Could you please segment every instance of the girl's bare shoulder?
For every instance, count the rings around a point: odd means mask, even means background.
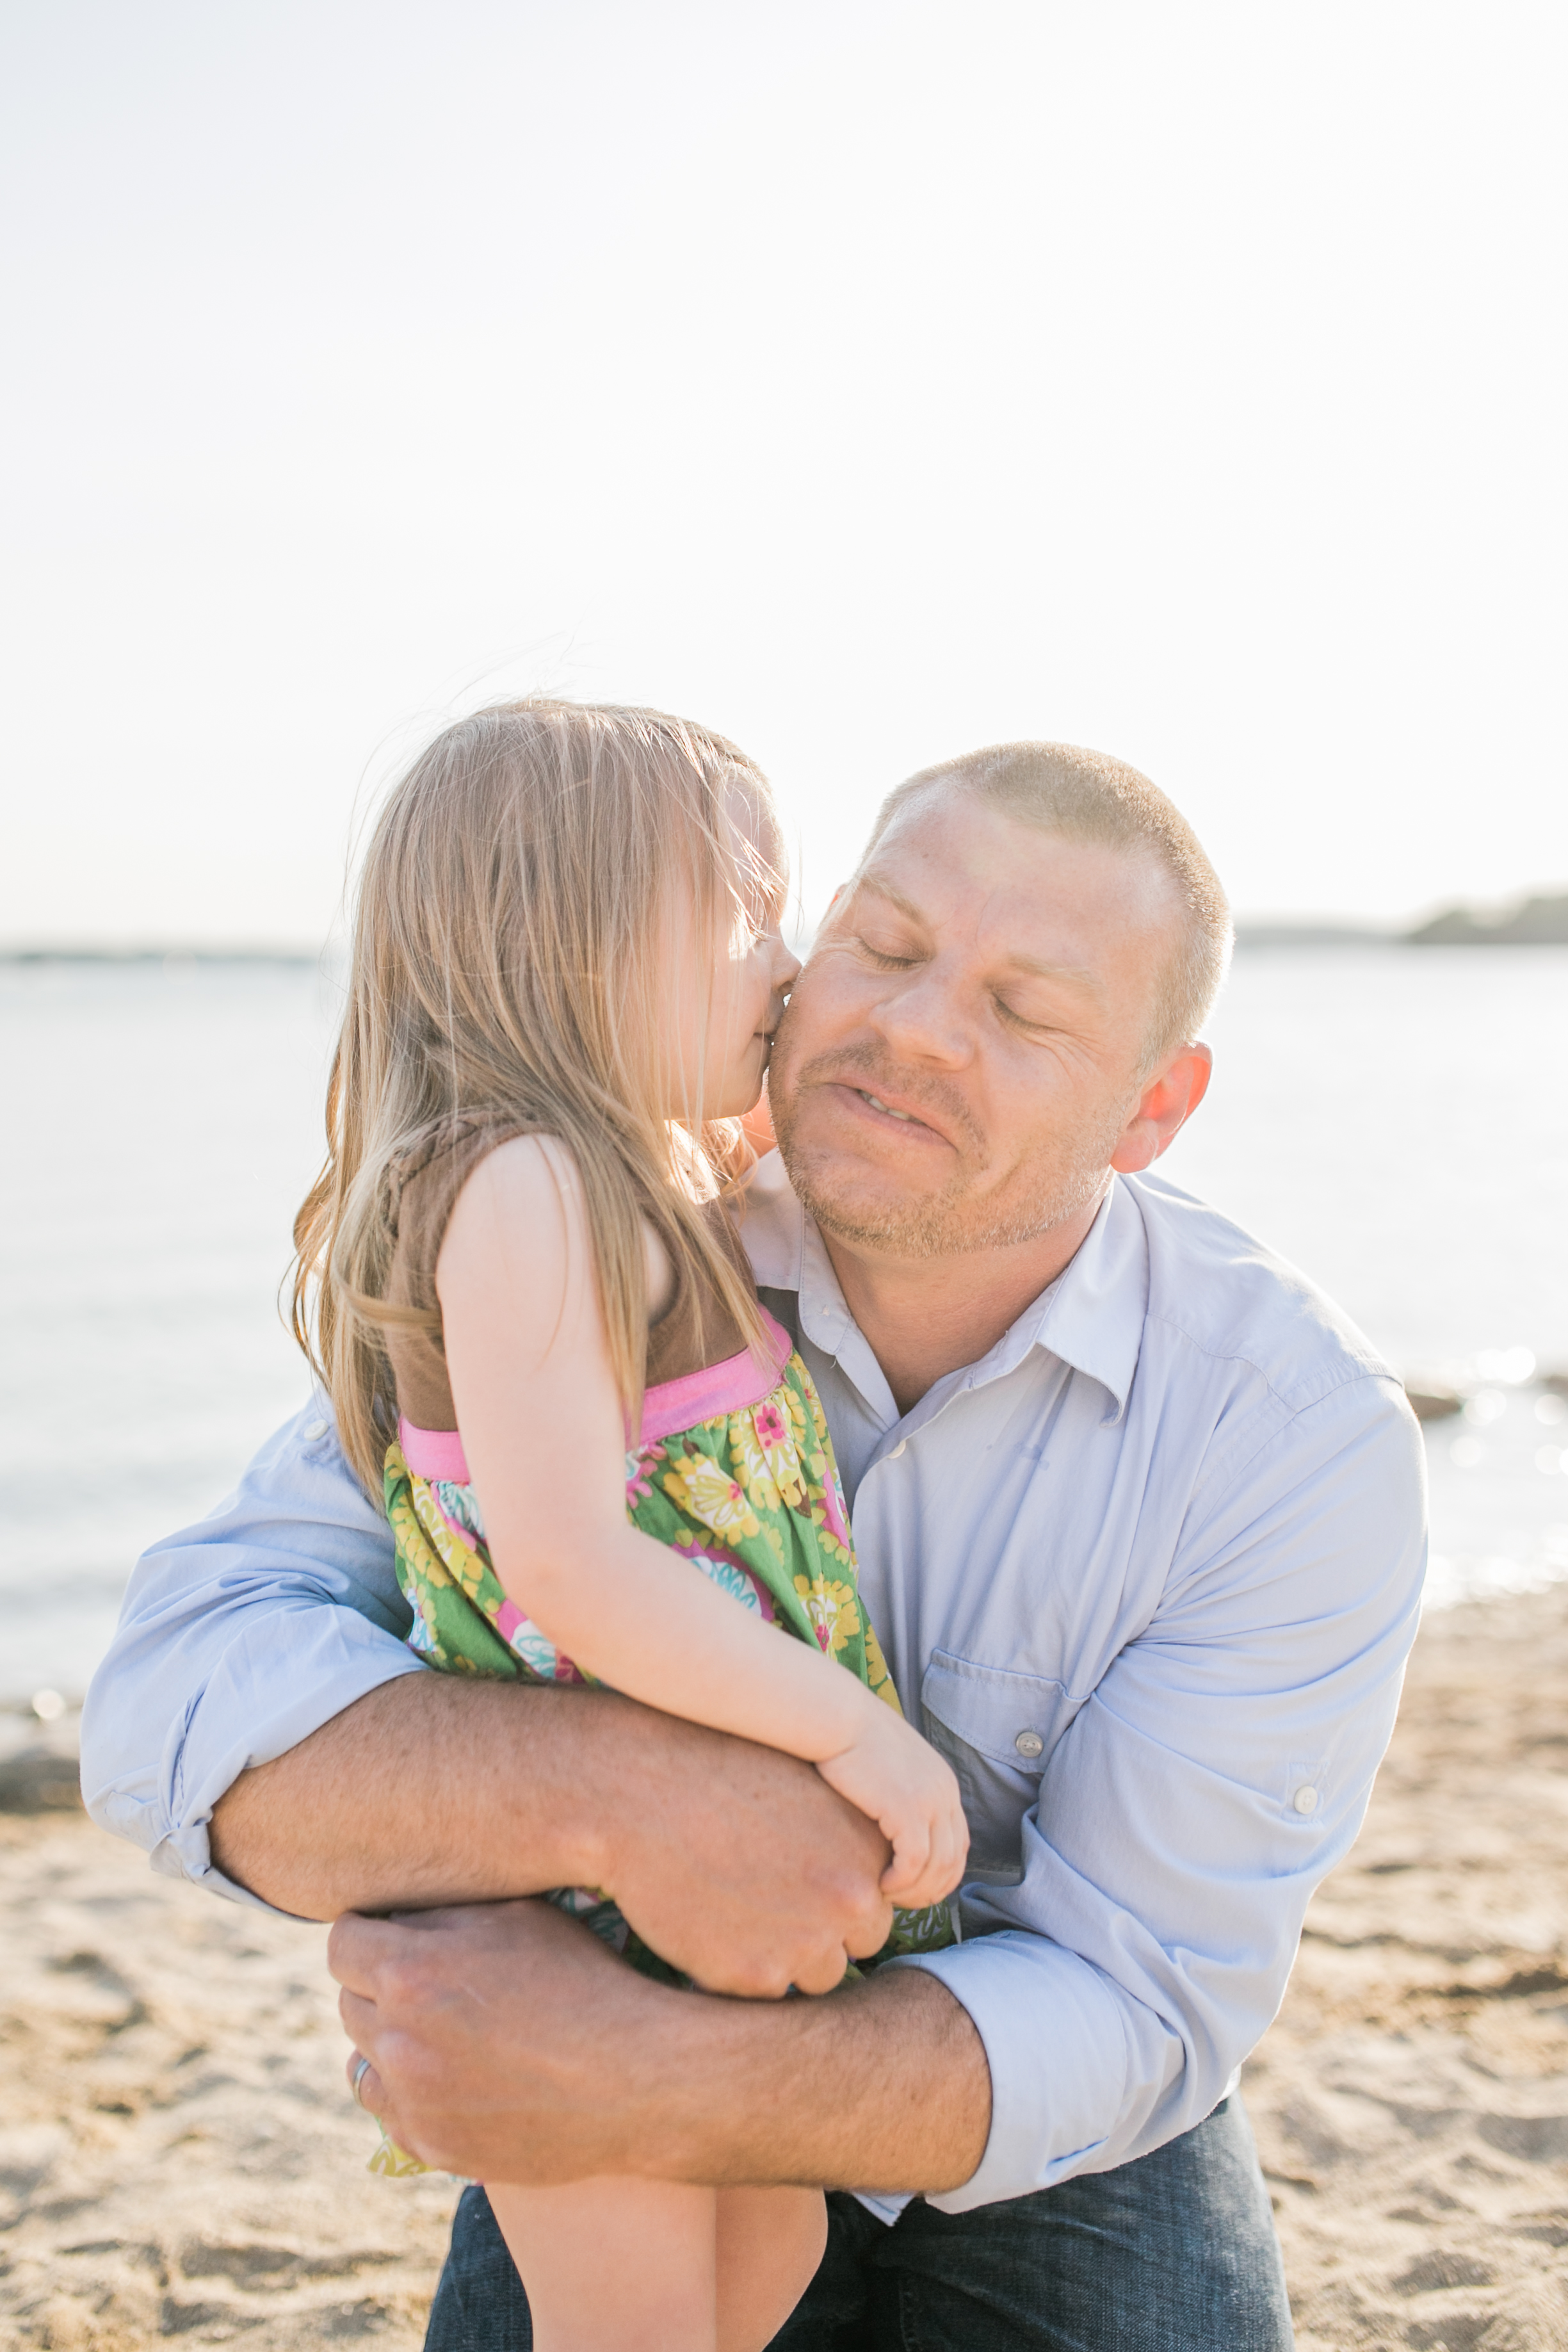
[[[471,1171],[454,1206],[447,1239],[462,1220],[462,1241],[495,1245],[505,1234],[509,1252],[521,1244],[542,1260],[556,1261],[588,1236],[588,1221],[577,1160],[570,1147],[557,1136],[531,1132],[499,1142]],[[655,1323],[673,1302],[677,1281],[669,1254],[653,1225],[644,1218],[643,1227],[649,1320]]]

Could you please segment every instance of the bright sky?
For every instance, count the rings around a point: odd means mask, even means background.
[[[6,196],[5,539],[6,940],[317,940],[334,919],[352,815],[443,716],[530,686],[658,703],[722,726],[772,772],[802,852],[806,904],[825,899],[885,789],[915,766],[985,741],[1029,734],[1094,744],[1146,769],[1192,817],[1241,909],[1382,914],[1568,881],[1563,727],[1568,16],[1558,1],[1326,0],[1311,8],[1204,0],[16,0],[0,37],[0,150]]]

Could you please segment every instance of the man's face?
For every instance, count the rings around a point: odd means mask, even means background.
[[[1093,1200],[1140,1095],[1158,988],[1179,939],[1182,912],[1175,886],[1154,858],[1036,831],[963,791],[937,786],[905,807],[883,835],[860,880],[834,904],[792,997],[774,1048],[768,1092],[780,1148],[794,1188],[824,1230],[850,1243],[899,1256],[936,1256],[1022,1244],[1069,1220]]]

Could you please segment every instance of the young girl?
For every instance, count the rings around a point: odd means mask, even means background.
[[[762,776],[722,738],[656,713],[535,701],[487,710],[446,730],[395,791],[374,834],[361,889],[349,1003],[329,1094],[329,1162],[300,1213],[297,1321],[314,1286],[317,1353],[350,1461],[388,1508],[416,1648],[438,1670],[604,1684],[657,1707],[799,1755],[883,1827],[894,1852],[883,1885],[901,1904],[894,1949],[944,1941],[967,1839],[952,1772],[904,1721],[859,1601],[845,1509],[818,1397],[787,1336],[759,1305],[726,1201],[743,1161],[737,1118],[758,1101],[772,1035],[798,967],[779,934],[782,886],[777,824]],[[759,2352],[784,2321],[820,2261],[826,2229],[821,2194],[600,2179],[552,2189],[491,2185],[487,2194],[527,2285],[540,2352]],[[605,1888],[552,1895],[645,1971],[681,1982],[632,1933]]]

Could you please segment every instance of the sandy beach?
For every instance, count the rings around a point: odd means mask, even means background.
[[[1302,2352],[1414,2346],[1421,2352],[1546,2352],[1568,2338],[1568,1591],[1434,1615],[1419,1641],[1396,1739],[1358,1848],[1313,1904],[1286,2008],[1249,2069],[1248,2095],[1278,2212]],[[0,1901],[7,1960],[0,2000],[0,2345],[128,2352],[177,2335],[195,2346],[243,2340],[257,2352],[362,2337],[417,2347],[455,2192],[446,2180],[383,2185],[364,2171],[372,2129],[348,2101],[321,1931],[222,1904],[162,1878],[59,1802],[69,1776],[44,1761],[0,1778],[13,1802],[47,1809],[0,1815]]]
[[[1413,1658],[1398,1726],[1357,1847],[1312,1905],[1287,2002],[1249,2069],[1246,2089],[1275,2199],[1301,2352],[1356,2352],[1407,2345],[1425,2352],[1542,2352],[1568,2342],[1568,1592],[1459,1608],[1428,1617]]]

